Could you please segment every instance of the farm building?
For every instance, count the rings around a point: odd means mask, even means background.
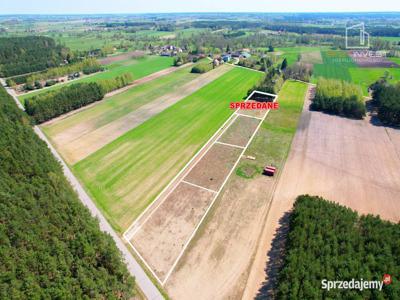
[[[231,59],[231,55],[229,54],[224,55],[222,56],[222,60],[225,62],[229,62]]]

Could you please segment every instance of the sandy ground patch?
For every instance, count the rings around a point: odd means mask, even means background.
[[[301,63],[312,64],[322,64],[323,62],[322,58],[321,53],[320,51],[314,51],[310,52],[307,52],[301,53],[301,57],[300,61]]]
[[[396,222],[400,221],[400,131],[372,125],[368,120],[353,120],[311,111],[307,108],[311,102],[306,102],[304,106],[300,124],[294,139],[289,156],[284,168],[277,187],[268,216],[267,221],[254,262],[247,286],[244,299],[253,299],[264,280],[268,280],[264,271],[268,259],[266,254],[270,250],[272,242],[279,226],[279,221],[286,212],[290,211],[297,195],[304,194],[318,195],[356,210],[363,214],[379,214],[382,218]]]
[[[239,116],[235,121],[225,132],[219,139],[218,141],[221,142],[240,146],[244,147],[247,143],[254,132],[260,121],[260,120],[243,116]]]
[[[184,179],[185,181],[216,191],[218,191],[235,163],[238,159],[242,149],[237,148],[220,144],[214,144],[201,160],[198,163]]]
[[[97,60],[101,63],[100,64],[104,65],[117,62],[123,60],[140,57],[145,55],[145,52],[143,51],[136,50],[134,51],[133,51],[125,53],[118,55],[111,56]]]
[[[212,200],[214,193],[187,184],[182,182],[167,198],[162,204],[134,236],[131,241],[135,247],[142,255],[146,261],[162,281],[174,263],[185,243],[190,236]]]
[[[52,141],[68,163],[73,164],[77,162],[111,142],[126,132],[134,128],[153,116],[157,114],[214,80],[231,69],[231,67],[226,65],[201,75],[195,79],[181,87],[180,90],[163,96],[149,103],[142,106],[130,113],[116,120],[101,127],[97,128],[92,125],[83,122],[51,137]]]
[[[254,109],[250,110],[240,109],[238,111],[238,114],[241,114],[246,116],[250,116],[258,118],[262,118],[267,110],[260,110]],[[251,100],[246,101],[250,103],[252,102],[257,103],[257,101]]]

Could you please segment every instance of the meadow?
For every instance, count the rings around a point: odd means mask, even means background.
[[[58,89],[66,85],[81,82],[95,82],[100,79],[107,79],[114,78],[124,73],[129,73],[133,75],[134,80],[139,79],[153,73],[167,68],[172,66],[173,62],[173,57],[149,56],[139,58],[126,60],[111,64],[106,66],[106,70],[102,72],[92,75],[70,81],[64,84],[58,84],[51,87],[43,89],[22,95],[18,97],[21,102],[24,103],[24,100],[31,97],[47,91],[52,90]]]
[[[394,83],[400,80],[400,68],[349,68],[349,72],[351,76],[351,81],[361,86],[365,95],[366,95],[369,86],[380,78],[386,75],[387,73],[389,82]]]
[[[74,171],[98,205],[106,215],[116,230],[121,231],[127,228],[134,219],[151,203],[162,189],[214,133],[233,112],[229,107],[229,101],[239,101],[245,97],[248,91],[263,75],[248,69],[235,68],[214,81],[125,134],[73,166]]]

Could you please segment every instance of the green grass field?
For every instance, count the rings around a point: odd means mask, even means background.
[[[243,99],[249,89],[262,77],[261,73],[246,69],[235,68],[204,87],[127,133],[80,162],[73,166],[73,170],[83,183],[98,205],[107,216],[114,227],[120,232],[128,227],[135,218],[154,200],[157,195],[200,148],[215,132],[233,112],[229,108],[229,102]]]
[[[19,99],[23,104],[25,99],[45,92],[51,90],[59,89],[64,86],[80,82],[95,82],[100,79],[107,79],[114,78],[124,73],[130,73],[135,80],[143,77],[158,71],[165,69],[172,66],[173,62],[173,57],[150,56],[146,56],[140,58],[121,61],[106,66],[106,70],[102,72],[89,76],[74,80],[64,84],[58,84],[49,88],[40,90],[30,93],[19,96]]]
[[[368,87],[380,78],[384,76],[386,72],[389,74],[388,81],[392,83],[400,81],[400,68],[349,68],[349,72],[351,76],[352,82],[358,84],[362,87],[364,95],[367,95]]]
[[[192,67],[187,67],[148,82],[129,89],[124,92],[105,99],[105,100],[90,108],[79,112],[69,117],[53,123],[44,125],[43,129],[48,136],[51,137],[56,135],[79,124],[85,123],[94,130],[126,115],[140,107],[164,95],[178,90],[183,85],[189,82],[201,74],[190,73]]]
[[[255,176],[261,176],[263,167],[267,164],[274,164],[281,172],[285,160],[289,152],[291,143],[297,128],[298,121],[302,111],[305,96],[307,89],[307,84],[300,82],[290,81],[286,81],[279,93],[279,109],[270,111],[266,119],[255,136],[255,138],[247,150],[246,155],[250,155],[256,157],[255,161],[241,160],[236,172],[237,175],[245,178],[251,178]]]
[[[350,82],[352,79],[348,68],[356,68],[357,66],[345,51],[322,51],[321,53],[323,61],[323,64],[315,64],[313,72],[314,81],[316,81],[318,77],[332,78],[337,79],[345,80]]]

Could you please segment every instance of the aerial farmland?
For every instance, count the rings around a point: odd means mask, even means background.
[[[5,240],[1,260],[0,299],[63,298],[68,295],[75,299],[264,299],[398,299],[400,295],[398,242],[400,214],[400,16],[398,12],[352,13],[158,13],[130,14],[126,7],[126,14],[18,15],[0,15],[0,133],[0,192],[2,199],[0,210],[0,233]],[[371,288],[336,288],[337,282],[371,284]],[[356,35],[347,33],[357,27]]]

